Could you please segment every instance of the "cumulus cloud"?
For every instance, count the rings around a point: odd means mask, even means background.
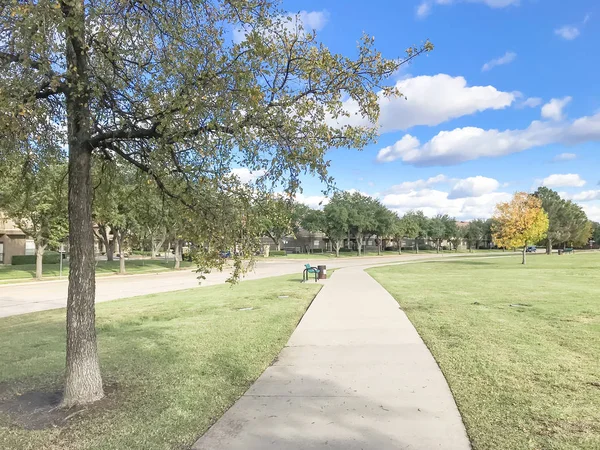
[[[575,145],[586,142],[600,141],[600,113],[592,116],[585,116],[570,122],[560,122],[534,121],[525,129],[508,130],[502,131],[495,129],[486,130],[474,127],[457,128],[453,130],[440,132],[429,141],[423,144],[415,137],[408,134],[393,145],[382,149],[378,153],[377,160],[381,162],[388,162],[400,159],[406,163],[418,166],[451,165],[486,157],[497,157],[551,144]]]
[[[541,181],[541,185],[548,187],[581,187],[585,185],[586,181],[581,178],[579,174],[552,174]]]
[[[380,132],[384,133],[405,130],[414,126],[421,125],[434,126],[455,118],[490,109],[497,110],[507,108],[517,99],[517,93],[500,91],[492,86],[468,86],[466,79],[461,76],[453,77],[446,74],[439,74],[434,76],[420,76],[399,80],[396,84],[396,88],[405,96],[400,98],[387,98],[380,92],[378,96],[381,111],[379,121]],[[351,99],[344,102],[344,108],[351,116],[329,121],[333,125],[361,125],[368,126],[369,124],[359,113],[359,108],[356,102]]]
[[[554,33],[562,38],[566,40],[573,40],[577,38],[580,34],[580,31],[578,27],[569,25],[566,25],[561,27],[554,30]]]
[[[553,162],[561,162],[566,161],[573,160],[577,158],[577,155],[573,153],[561,153],[553,158]]]
[[[231,170],[230,174],[235,176],[239,178],[242,183],[249,183],[253,182],[262,176],[266,173],[264,170],[260,170],[252,172],[247,168],[235,168]]]
[[[597,203],[593,204],[586,204],[582,205],[582,207],[587,216],[589,220],[594,220],[592,221],[600,222],[600,203]]]
[[[311,195],[307,196],[301,193],[295,195],[295,200],[299,203],[304,204],[314,209],[321,208],[329,203],[330,199],[322,195]]]
[[[457,181],[452,188],[452,189],[448,196],[448,199],[458,199],[472,197],[480,197],[494,192],[499,188],[500,184],[496,179],[480,176],[471,177]]]
[[[423,211],[428,216],[433,216],[437,214],[447,214],[458,219],[472,219],[480,217],[491,217],[497,203],[509,201],[512,196],[511,194],[502,192],[495,192],[489,193],[476,197],[450,198],[449,193],[443,191],[431,189],[422,189],[400,194],[389,194],[382,197],[382,203],[401,214],[403,214],[410,210],[418,209]]]
[[[517,54],[513,52],[507,51],[503,56],[492,60],[485,63],[482,67],[482,71],[488,71],[497,66],[504,65],[508,64],[512,62],[516,59]]]
[[[439,175],[425,179],[421,179],[414,181],[407,181],[393,186],[386,191],[386,194],[404,193],[409,192],[413,190],[427,188],[437,184],[446,183],[450,180],[448,177],[440,173]]]
[[[568,96],[561,99],[554,98],[549,102],[542,107],[541,112],[542,117],[553,120],[558,121],[563,119],[563,110],[566,105],[572,101],[572,97]]]
[[[307,11],[303,10],[298,13],[289,13],[290,20],[288,20],[287,14],[278,18],[285,23],[285,30],[292,32],[302,30],[303,33],[310,32],[314,30],[318,31],[324,28],[329,19],[329,13],[326,11]],[[233,30],[233,38],[234,42],[239,43],[244,40],[249,30],[242,28],[237,28]]]
[[[584,191],[570,196],[570,199],[579,202],[587,202],[591,201],[600,200],[600,190],[587,190],[589,191]]]

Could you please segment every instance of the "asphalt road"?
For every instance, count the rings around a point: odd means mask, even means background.
[[[175,272],[161,272],[153,274],[97,277],[96,282],[96,302],[100,302],[148,294],[181,290],[224,283],[229,276],[227,272],[212,272],[200,285],[196,273],[191,270],[182,270]],[[5,317],[38,311],[66,307],[67,289],[67,280],[47,281],[0,285],[0,317]],[[401,261],[456,256],[447,253],[440,255],[431,254],[421,255],[409,255],[385,257],[345,258],[323,260],[319,259],[293,260],[274,260],[258,261],[253,271],[244,276],[244,280],[249,280],[289,274],[297,274],[300,280],[304,264],[309,263],[313,265],[324,264],[330,269],[345,267],[368,266],[375,264],[387,264]],[[463,254],[459,256],[474,256],[467,254]]]

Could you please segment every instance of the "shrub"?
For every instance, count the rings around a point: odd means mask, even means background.
[[[342,253],[349,253],[354,252],[356,251],[349,248],[341,248],[339,252]]]
[[[274,252],[273,250],[269,252],[269,256],[287,256],[287,252],[285,250],[279,251],[275,250]]]
[[[36,255],[16,255],[12,257],[12,265],[27,265],[36,263]],[[43,264],[58,264],[60,261],[60,254],[56,252],[46,252],[43,256]]]

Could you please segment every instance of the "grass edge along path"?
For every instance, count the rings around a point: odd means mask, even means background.
[[[135,259],[126,261],[126,271],[128,275],[174,271],[174,261],[167,261],[156,259]],[[35,265],[0,265],[0,284],[6,284],[16,282],[26,282],[35,281]],[[105,276],[118,274],[119,270],[119,260],[113,261],[98,261],[96,264],[96,276]],[[49,281],[59,279],[59,264],[44,264],[43,269],[43,281]],[[68,277],[69,269],[68,265],[64,265],[62,274],[63,280]],[[181,268],[195,267],[191,262],[185,261],[181,261]]]
[[[441,261],[368,269],[369,273],[394,296],[425,342],[443,371],[455,398],[475,450],[518,449],[555,450],[600,448],[600,338],[600,253],[560,256],[554,255],[531,258],[525,268],[511,258]]]
[[[23,425],[35,425],[35,418],[6,412],[5,406],[20,395],[33,392],[54,393],[61,388],[64,366],[64,309],[47,311],[0,319],[0,448],[20,449],[144,449],[189,448],[247,389],[274,359],[283,347],[307,308],[323,285],[315,283],[301,284],[298,276],[284,276],[244,282],[234,286],[219,285],[112,301],[97,305],[97,326],[102,369],[108,396],[98,404],[78,412],[65,422],[60,420],[57,428],[24,429]]]

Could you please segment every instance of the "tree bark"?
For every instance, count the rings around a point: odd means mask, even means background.
[[[175,270],[180,269],[181,259],[181,240],[177,239],[175,242]]]
[[[66,326],[67,338],[65,384],[61,406],[67,408],[94,402],[104,397],[97,347],[95,327],[95,267],[93,227],[91,206],[93,190],[91,180],[91,166],[92,152],[88,146],[91,123],[89,108],[87,54],[86,56],[84,5],[82,0],[68,2],[61,0],[60,4],[63,15],[67,18],[65,31],[67,72],[71,87],[66,95],[66,104],[69,156],[69,184],[68,195],[70,262]]]
[[[36,248],[35,247],[36,253],[36,279],[41,280],[43,276],[43,257],[46,245],[43,245],[36,242],[35,244]]]
[[[549,255],[551,255],[552,251],[552,240],[550,239],[547,240],[547,244],[546,253]]]
[[[110,239],[109,233],[106,225],[98,225],[98,231],[97,235],[103,243],[107,257],[107,261],[114,261],[114,241]]]
[[[527,244],[525,244],[524,248],[523,246],[522,259],[522,264],[525,265],[526,265],[526,254]]]
[[[124,233],[117,229],[113,228],[113,235],[117,241],[118,246],[119,258],[119,274],[126,274],[124,248],[123,244],[124,240]]]
[[[415,244],[416,254],[420,253],[419,252],[419,247],[418,238],[415,238]]]
[[[401,255],[402,253],[402,239],[400,239],[397,241],[398,249],[398,254]]]

